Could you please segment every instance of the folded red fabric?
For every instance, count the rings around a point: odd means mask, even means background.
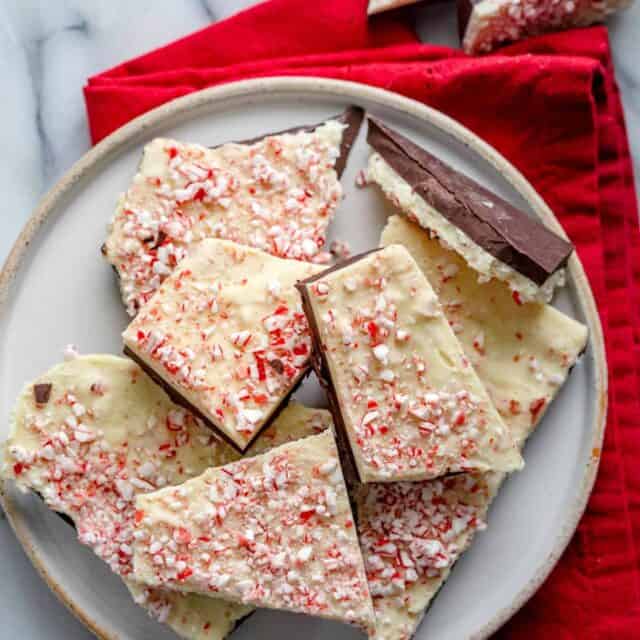
[[[91,132],[94,143],[136,116],[172,99],[209,86],[244,78],[274,75],[313,75],[358,81],[401,93],[447,112],[496,147],[524,173],[554,211],[575,244],[593,287],[604,328],[610,369],[608,426],[601,457],[600,471],[594,492],[576,535],[553,573],[534,597],[497,635],[506,638],[601,639],[638,637],[640,620],[640,570],[636,548],[640,545],[640,474],[635,471],[640,457],[640,243],[637,202],[621,104],[612,66],[607,33],[603,27],[576,30],[528,40],[482,58],[469,58],[457,50],[420,44],[411,30],[397,15],[366,20],[366,0],[327,0],[311,4],[296,0],[273,0],[90,79],[84,89]]]

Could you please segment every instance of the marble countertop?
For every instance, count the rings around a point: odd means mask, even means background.
[[[4,85],[0,125],[0,144],[9,156],[0,172],[0,188],[5,204],[0,215],[0,263],[4,260],[21,228],[40,197],[90,146],[81,89],[88,76],[208,24],[252,4],[252,0],[59,0],[0,0],[0,73]],[[0,620],[0,640],[18,637],[75,640],[91,638],[91,634],[61,605],[40,579],[15,539],[9,525],[0,512]],[[618,80],[621,88],[635,167],[636,184],[640,186],[640,68],[637,63],[640,53],[640,3],[636,3],[630,10],[611,19],[610,29]],[[454,14],[446,5],[422,8],[419,18],[419,31],[424,41],[456,46]]]

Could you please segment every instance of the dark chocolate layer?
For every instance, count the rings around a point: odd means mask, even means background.
[[[298,388],[311,369],[304,373],[293,387],[289,391],[278,406],[264,423],[261,428],[256,431],[248,442],[242,448],[229,437],[219,426],[203,413],[166,381],[131,350],[126,345],[122,352],[128,357],[138,364],[152,380],[162,388],[172,401],[186,409],[196,416],[210,429],[241,454],[244,454],[255,440],[265,429],[269,427],[287,405],[293,394]]]
[[[311,132],[331,120],[336,120],[348,126],[344,129],[340,147],[340,154],[336,160],[335,169],[338,177],[341,177],[347,162],[349,154],[360,129],[364,116],[364,110],[356,106],[350,106],[341,114],[337,115],[319,123],[307,125],[303,125],[265,134],[254,138],[238,141],[238,144],[252,144],[262,140],[267,137],[281,135],[286,133]]]
[[[457,171],[435,157],[430,153],[376,119],[368,118],[368,142],[403,180],[409,184],[416,194],[462,231],[472,240],[490,254],[539,285],[543,284],[549,276],[564,266],[573,250],[573,245],[537,221],[465,175]]]

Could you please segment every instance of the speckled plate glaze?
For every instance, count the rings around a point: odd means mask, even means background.
[[[357,84],[308,78],[269,78],[236,83],[196,93],[168,104],[126,125],[89,152],[45,197],[20,236],[0,276],[0,425],[0,441],[6,437],[11,406],[22,385],[61,359],[64,346],[73,342],[84,352],[121,352],[120,334],[127,322],[111,269],[101,260],[99,249],[119,193],[126,189],[146,142],[159,134],[211,145],[324,119],[351,104],[359,104],[419,143],[428,143],[444,160],[466,172],[559,231],[560,226],[539,195],[503,157],[456,122],[423,105],[391,93]],[[590,325],[589,347],[526,448],[527,469],[509,479],[491,510],[488,530],[478,535],[470,551],[460,560],[417,634],[418,639],[458,640],[487,637],[520,608],[545,579],[567,544],[584,509],[594,481],[604,429],[606,409],[606,366],[602,335],[593,297],[578,258],[571,258],[568,285],[556,298],[558,308]],[[99,637],[112,639],[173,638],[172,632],[149,619],[131,600],[123,584],[89,550],[76,543],[74,532],[34,497],[18,495],[12,486],[4,485],[3,505],[16,533],[32,561],[54,592]],[[362,131],[342,180],[347,195],[332,226],[332,237],[347,240],[355,252],[375,246],[390,210],[376,189],[356,189],[354,179],[369,153]],[[354,629],[300,616],[260,611],[241,626],[234,637],[239,640],[260,636],[264,640],[290,637],[342,639],[362,637]],[[297,395],[306,402],[325,404],[316,380],[310,378]]]

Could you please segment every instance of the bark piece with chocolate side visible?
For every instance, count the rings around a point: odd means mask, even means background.
[[[257,435],[269,422],[310,368],[311,340],[295,283],[320,271],[322,267],[300,261],[282,259],[252,248],[224,240],[208,239],[201,242],[164,282],[154,296],[141,310],[123,334],[127,354],[131,356],[180,403],[184,404],[241,451],[245,450]]]
[[[137,581],[152,586],[219,597],[247,605],[298,612],[353,624],[367,630],[373,625],[373,612],[355,527],[333,433],[327,432],[275,448],[265,454],[206,471],[202,475],[179,486],[138,497],[136,533],[134,545],[134,571]]]
[[[438,295],[445,314],[464,350],[517,444],[521,447],[536,427],[586,346],[588,334],[585,326],[547,305],[532,303],[520,306],[514,304],[508,286],[497,280],[482,284],[460,256],[444,247],[416,224],[399,216],[392,216],[382,234],[381,245],[401,244],[410,252]],[[361,544],[376,616],[376,628],[370,636],[376,640],[407,640],[413,636],[428,607],[447,579],[455,563],[472,542],[477,531],[484,529],[488,508],[502,483],[504,473],[462,474],[420,483],[376,483],[361,486],[355,493],[356,512]],[[384,579],[393,568],[393,580]]]
[[[522,467],[522,461],[506,428],[488,397],[448,324],[435,294],[409,253],[397,244],[354,259],[309,279],[299,285],[318,357],[314,363],[333,397],[336,425],[346,432],[361,482],[429,479],[450,473],[474,470],[514,471]]]
[[[564,283],[564,267],[573,250],[572,245],[539,222],[471,179],[442,162],[426,150],[380,122],[370,118],[367,139],[374,152],[370,157],[367,173],[368,180],[377,184],[383,192],[403,213],[438,237],[443,244],[459,253],[478,274],[481,280],[496,278],[507,282],[518,302],[533,300],[548,301],[552,296],[555,287]]]
[[[145,587],[131,580],[132,561],[131,552],[137,495],[182,482],[201,473],[207,468],[239,460],[239,455],[232,447],[217,439],[190,414],[177,405],[130,360],[108,355],[87,355],[56,365],[35,383],[53,383],[50,401],[45,408],[36,403],[31,385],[26,386],[16,403],[9,437],[4,446],[0,475],[13,481],[21,490],[38,492],[48,506],[74,525],[80,542],[88,546],[123,579],[138,604],[186,640],[222,640],[252,611],[250,607],[195,595]],[[253,455],[293,440],[310,436],[331,428],[331,418],[328,412],[291,404],[257,440],[247,453]]]
[[[603,21],[607,16],[630,5],[632,0],[457,0],[458,26],[464,50],[471,54],[482,54],[504,45],[526,38],[560,30],[586,26]]]
[[[319,263],[326,262],[331,258],[325,249],[327,228],[342,197],[339,177],[363,119],[363,110],[352,106],[342,114],[317,125],[296,128],[243,143],[230,142],[213,148],[161,138],[154,139],[146,145],[138,171],[127,191],[120,199],[102,252],[118,274],[123,300],[130,314],[135,315],[182,259],[188,255],[192,246],[203,238],[222,238],[261,249],[279,257]]]

